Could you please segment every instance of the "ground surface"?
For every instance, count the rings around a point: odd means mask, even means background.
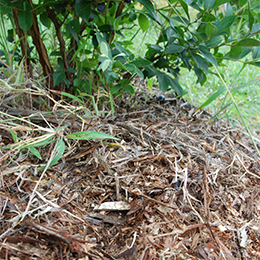
[[[208,113],[195,110],[183,101],[168,97],[162,101],[144,94],[140,94],[115,106],[115,118],[105,114],[98,117],[77,117],[60,111],[62,103],[57,103],[51,114],[43,114],[36,111],[7,106],[8,101],[2,109],[0,130],[1,138],[1,147],[0,232],[0,259],[195,259],[260,259],[260,169],[259,158],[250,140],[237,129],[233,129],[224,121],[208,121],[211,117]],[[49,162],[56,142],[37,147],[43,159],[38,159],[26,149],[20,151],[17,146],[39,136],[43,137],[47,128],[57,127],[57,122],[68,127],[56,133],[56,138],[64,139],[65,149],[63,156],[57,163],[44,171],[39,168]],[[68,134],[83,130],[90,130],[105,133],[118,138],[120,140],[77,140],[65,139]],[[9,116],[23,117],[23,122]],[[15,147],[14,134],[18,136]],[[80,109],[78,115],[83,116]]]

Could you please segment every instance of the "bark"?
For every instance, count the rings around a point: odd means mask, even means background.
[[[54,89],[53,82],[53,69],[50,63],[49,57],[47,51],[43,42],[41,36],[39,29],[37,18],[35,14],[35,13],[32,12],[33,24],[30,30],[31,35],[35,46],[39,56],[39,60],[41,65],[43,69],[44,76],[47,77],[47,84],[50,89]],[[34,7],[32,1],[33,0],[29,0],[29,2],[33,9],[34,9]]]
[[[55,14],[55,11],[48,6],[47,5],[46,10],[49,18],[50,18],[54,25],[56,32],[57,37],[60,45],[60,49],[62,60],[63,58],[64,68],[65,70],[69,68],[68,58],[66,52],[65,42],[62,36],[61,29],[62,24],[57,18]],[[71,82],[72,80],[72,74],[67,71],[65,71],[66,78]]]
[[[27,73],[29,77],[32,77],[33,75],[33,71],[31,61],[29,60],[27,55],[29,47],[28,45],[26,32],[20,28],[18,21],[18,15],[19,13],[17,9],[13,9],[12,11],[13,13],[15,25],[16,27],[16,31],[18,35],[22,52],[22,56],[24,57],[24,66]]]

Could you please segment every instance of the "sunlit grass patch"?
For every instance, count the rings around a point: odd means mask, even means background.
[[[259,129],[260,94],[259,69],[252,65],[248,65],[241,71],[243,64],[238,62],[226,61],[224,66],[219,68],[219,70],[230,90],[238,89],[236,91],[232,92],[233,96],[236,101],[241,113],[245,118],[246,122],[250,124],[254,129]],[[197,107],[203,104],[210,96],[223,87],[222,81],[216,76],[212,74],[208,74],[208,79],[203,86],[196,83],[196,74],[187,70],[182,70],[180,80],[181,84],[188,90],[187,99]],[[214,115],[216,114],[234,119],[238,119],[239,116],[235,107],[232,103],[231,98],[226,91],[221,95],[207,107]]]

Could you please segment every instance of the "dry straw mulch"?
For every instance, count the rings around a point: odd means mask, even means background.
[[[84,116],[88,111],[83,107],[75,108],[67,106],[65,101],[56,102],[52,112],[48,114],[32,109],[15,107],[15,102],[10,106],[12,91],[2,97],[0,121],[1,146],[0,163],[1,167],[0,212],[1,229],[0,236],[0,259],[197,259],[260,259],[260,169],[259,158],[250,140],[238,129],[234,129],[225,121],[210,121],[211,116],[207,112],[197,111],[181,99],[169,98],[164,101],[142,94],[116,105],[116,113],[114,118],[109,114],[94,116]],[[46,134],[53,138],[62,138],[66,144],[63,156],[57,163],[46,170],[41,169],[54,156],[55,142],[37,148],[42,157],[41,161],[24,148],[25,143],[33,144],[38,140],[46,140]],[[66,139],[67,134],[84,130],[90,130],[105,133],[116,137],[120,140],[72,140]],[[36,95],[32,87],[24,97],[30,99],[31,94]],[[58,131],[54,129],[65,124],[67,127]],[[43,90],[39,90],[43,95],[47,95]]]

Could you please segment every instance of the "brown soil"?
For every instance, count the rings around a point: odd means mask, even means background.
[[[142,94],[116,106],[115,119],[109,115],[97,117],[84,117],[85,121],[70,115],[66,117],[56,110],[50,115],[38,114],[29,120],[33,123],[45,128],[57,127],[57,121],[60,125],[67,125],[67,129],[57,132],[56,137],[64,139],[65,151],[61,159],[45,171],[39,169],[47,163],[55,150],[55,143],[37,147],[43,159],[38,159],[26,150],[22,152],[15,148],[12,133],[16,133],[20,139],[17,144],[44,135],[44,131],[35,132],[32,125],[23,122],[20,127],[6,123],[0,125],[1,142],[0,161],[1,180],[0,199],[0,259],[192,259],[260,259],[260,169],[259,158],[251,141],[238,129],[234,129],[224,120],[212,122],[210,114],[195,109],[181,99],[167,98],[164,102]],[[119,140],[104,139],[84,140],[79,141],[65,138],[68,134],[84,130],[98,131],[118,138]],[[26,121],[33,111],[10,108],[4,112],[15,116],[22,115]],[[1,122],[9,117],[1,115]],[[26,130],[25,126],[30,126],[31,130]]]

